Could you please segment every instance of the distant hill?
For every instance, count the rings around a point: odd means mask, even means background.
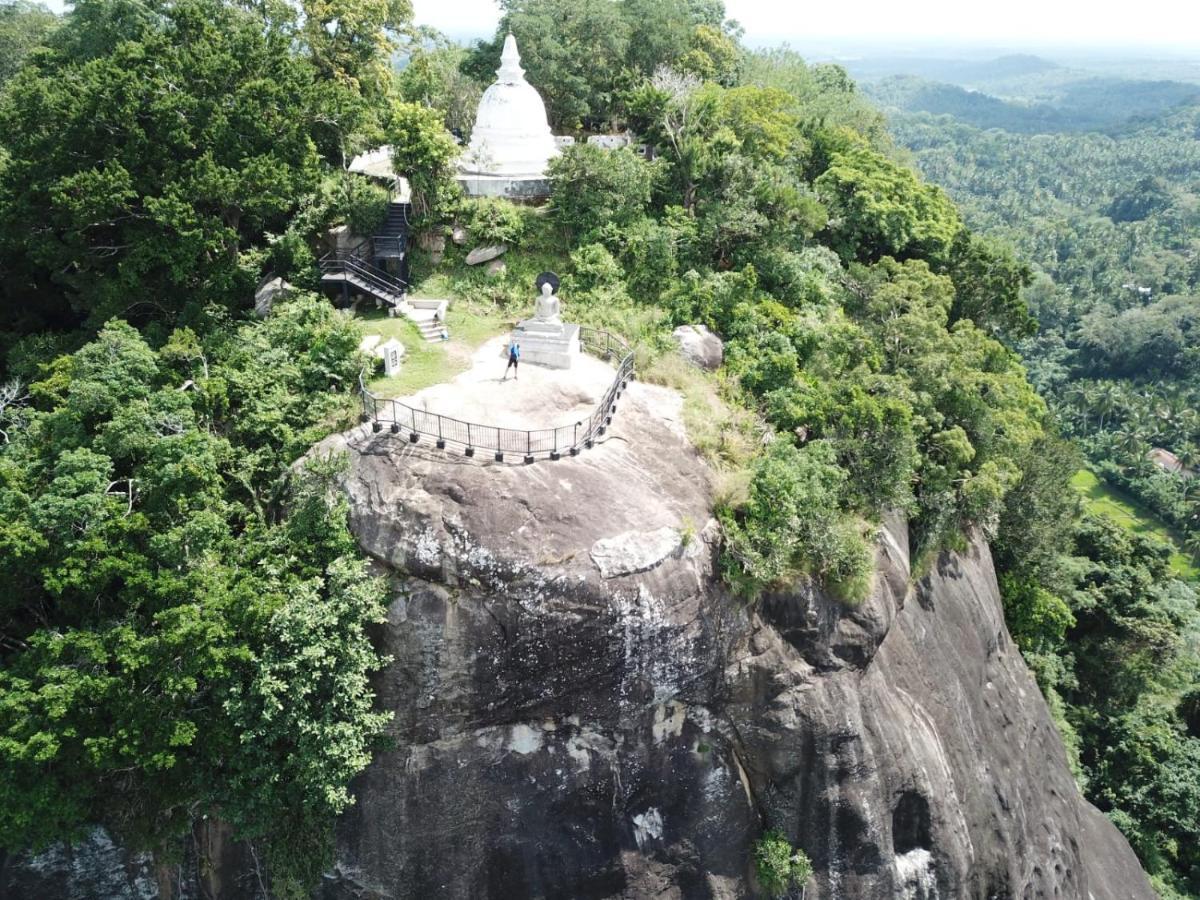
[[[1011,54],[988,60],[966,60],[902,57],[872,58],[846,62],[844,67],[859,80],[872,80],[902,74],[915,76],[927,80],[963,86],[972,86],[983,83],[1051,72],[1063,68],[1055,62],[1032,54]]]
[[[865,91],[882,106],[903,111],[950,115],[967,124],[983,129],[1000,128],[1011,132],[1028,134],[1066,132],[1108,131],[1133,121],[1151,118],[1178,107],[1200,102],[1200,86],[1174,81],[1144,81],[1115,78],[1085,78],[1062,85],[1051,100],[1040,102],[1018,102],[1003,100],[985,93],[913,76],[895,76],[864,86]]]

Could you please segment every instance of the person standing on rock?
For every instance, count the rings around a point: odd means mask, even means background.
[[[514,340],[509,344],[508,361],[502,381],[506,380],[509,368],[513,369],[515,381],[518,376],[518,366],[520,354],[520,350],[519,343]]]

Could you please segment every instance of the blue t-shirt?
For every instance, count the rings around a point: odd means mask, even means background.
[[[510,344],[509,354],[509,358],[513,360],[519,359],[520,354],[520,350],[519,345],[514,343],[515,344]]]

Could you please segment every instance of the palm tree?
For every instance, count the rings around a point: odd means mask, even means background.
[[[1070,386],[1064,393],[1064,398],[1069,407],[1076,412],[1081,423],[1082,430],[1086,432],[1088,423],[1089,414],[1093,399],[1093,391],[1086,385],[1079,382]]]
[[[1127,467],[1134,467],[1144,462],[1146,454],[1149,449],[1146,439],[1146,433],[1131,421],[1126,423],[1114,436],[1115,447],[1127,457]]]
[[[1183,407],[1178,414],[1178,429],[1181,435],[1189,441],[1193,441],[1200,437],[1200,414],[1195,409],[1188,407]]]
[[[1100,417],[1098,427],[1103,430],[1107,417],[1111,416],[1118,408],[1122,399],[1122,394],[1119,386],[1113,382],[1107,382],[1098,385],[1091,404],[1098,412]]]
[[[1192,530],[1186,536],[1184,540],[1184,546],[1191,554],[1194,562],[1200,563],[1200,530]]]
[[[1140,433],[1146,441],[1155,441],[1161,432],[1161,419],[1150,409],[1145,406],[1134,406],[1131,413],[1126,417],[1125,425]]]
[[[1189,440],[1179,445],[1175,451],[1176,456],[1185,470],[1185,477],[1189,483],[1196,481],[1191,474],[1191,470],[1194,470],[1200,463],[1200,447],[1193,443]]]

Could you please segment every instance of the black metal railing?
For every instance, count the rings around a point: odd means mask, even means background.
[[[607,431],[616,412],[618,400],[635,374],[634,353],[621,339],[603,330],[580,327],[581,346],[594,355],[607,359],[618,359],[615,377],[600,402],[587,418],[568,425],[545,429],[515,429],[470,422],[412,407],[399,401],[376,397],[365,384],[365,372],[359,375],[359,389],[363,407],[361,421],[371,422],[373,431],[378,432],[387,426],[393,434],[405,433],[411,443],[418,443],[422,436],[433,438],[438,449],[444,449],[451,444],[463,447],[465,455],[473,456],[478,449],[494,453],[496,461],[503,461],[505,454],[520,454],[528,464],[541,455],[557,460],[562,454],[576,455],[583,449],[590,449]]]
[[[386,257],[391,258],[399,258],[404,256],[407,240],[404,234],[394,235],[377,235],[372,238],[373,251],[376,258]]]

